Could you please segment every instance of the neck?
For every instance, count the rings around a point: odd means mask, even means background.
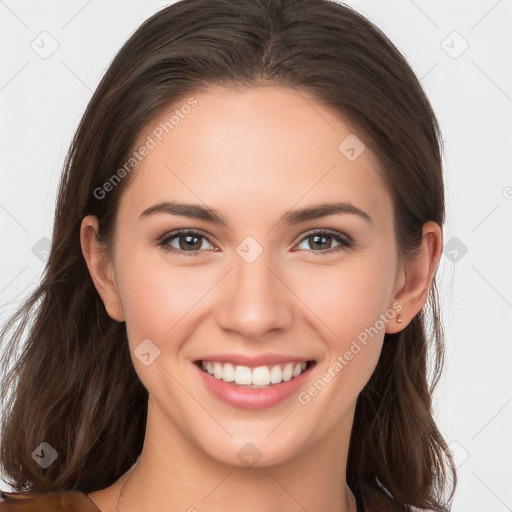
[[[118,481],[123,487],[119,502],[118,512],[155,512],[168,509],[196,512],[206,509],[213,512],[221,512],[241,508],[246,512],[270,512],[315,510],[325,512],[356,512],[355,498],[346,484],[346,468],[350,430],[353,419],[353,409],[344,429],[340,427],[291,459],[284,462],[262,467],[240,467],[224,464],[207,455],[179,433],[158,409],[151,398],[148,405],[148,421],[143,449],[137,464]]]

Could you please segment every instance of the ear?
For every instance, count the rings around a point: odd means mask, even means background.
[[[395,289],[394,302],[398,302],[402,307],[399,314],[403,320],[400,324],[397,320],[398,316],[392,322],[388,322],[385,332],[390,334],[400,331],[406,327],[423,307],[427,299],[429,290],[441,257],[443,244],[443,237],[442,230],[437,223],[430,221],[424,224],[423,229],[421,246],[417,255],[407,258],[397,278]]]
[[[98,227],[98,222],[96,217],[92,215],[88,215],[82,219],[80,234],[80,239],[82,251],[95,287],[102,299],[108,314],[111,318],[119,322],[124,321],[124,313],[122,309],[119,291],[114,272],[113,264],[105,253],[105,249],[97,239]]]

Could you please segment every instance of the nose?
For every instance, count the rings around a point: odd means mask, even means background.
[[[294,296],[292,291],[287,285],[285,277],[267,257],[267,253],[265,251],[253,262],[249,263],[235,253],[234,258],[234,267],[222,281],[217,310],[217,320],[220,327],[225,330],[237,332],[244,337],[250,339],[262,338],[269,331],[288,329],[293,320],[293,304]]]

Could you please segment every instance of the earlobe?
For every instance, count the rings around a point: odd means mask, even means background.
[[[120,322],[124,321],[124,313],[122,309],[119,291],[115,277],[112,263],[107,257],[101,244],[97,239],[98,223],[96,216],[88,215],[82,219],[80,234],[80,239],[82,251],[93,282],[97,291],[102,299],[108,314],[112,319]]]
[[[417,255],[408,259],[401,273],[401,282],[393,300],[399,302],[402,306],[400,314],[386,325],[386,333],[392,334],[404,329],[424,306],[426,302],[431,284],[441,257],[443,240],[442,230],[437,223],[430,221],[424,224],[421,246]]]

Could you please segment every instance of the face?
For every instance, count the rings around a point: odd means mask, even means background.
[[[120,199],[111,265],[122,318],[126,323],[134,367],[150,395],[149,421],[213,458],[232,465],[244,465],[245,457],[260,458],[259,464],[278,464],[341,434],[341,425],[350,428],[357,398],[377,364],[386,328],[399,310],[395,298],[402,280],[395,243],[392,200],[377,170],[379,163],[350,127],[325,106],[285,88],[263,87],[235,90],[216,88],[193,95],[197,103],[166,133],[161,127],[179,105],[175,105],[139,138],[155,142],[134,171]],[[336,204],[338,208],[316,210],[321,205]]]

